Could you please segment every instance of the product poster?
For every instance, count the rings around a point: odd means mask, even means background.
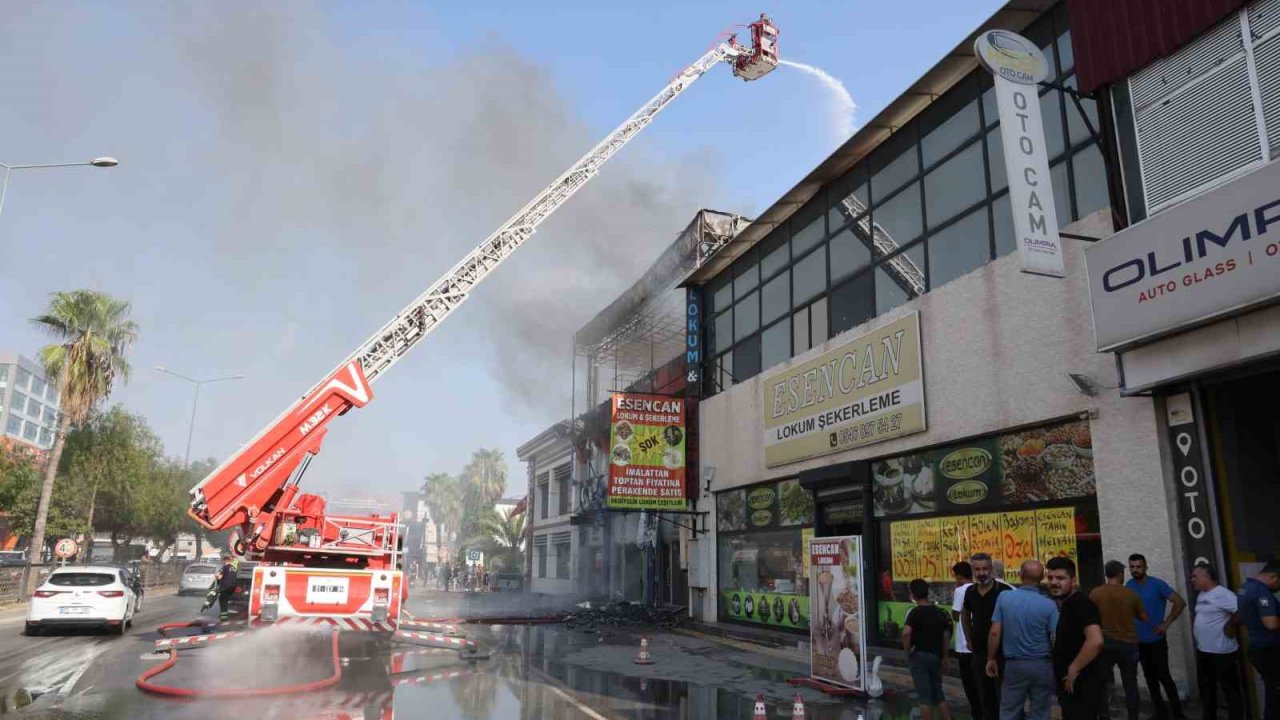
[[[987,511],[1022,504],[1091,497],[1096,494],[1091,432],[1087,421],[1074,421],[1054,426],[1030,429],[931,449],[909,455],[879,460],[872,464],[874,491],[874,512],[877,517],[890,517],[939,512],[963,514]]]
[[[662,396],[619,393],[613,395],[611,405],[610,459],[607,505],[611,508],[647,509],[682,509],[686,507],[685,468],[686,419],[684,399]]]
[[[820,680],[860,690],[865,687],[866,623],[863,611],[865,605],[862,593],[862,553],[860,536],[810,538],[808,546],[810,561],[810,599],[812,611],[810,626],[811,650],[811,676]]]
[[[739,589],[734,590],[722,590],[720,600],[725,616],[729,619],[769,626],[803,630],[808,626],[810,607],[810,598],[795,594]]]
[[[934,583],[952,582],[951,566],[980,551],[1004,562],[1006,582],[1017,583],[1021,562],[1034,558],[1044,561],[1056,556],[1064,556],[1078,562],[1076,509],[1072,506],[911,520],[892,521],[889,527],[893,582],[906,583],[918,578]]]

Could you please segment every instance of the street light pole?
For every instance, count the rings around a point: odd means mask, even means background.
[[[104,156],[85,162],[11,165],[0,163],[0,168],[4,169],[4,176],[3,183],[0,187],[0,213],[2,213],[9,183],[11,172],[15,170],[56,168],[87,166],[105,168],[116,167],[120,163],[116,158]]]
[[[205,384],[242,379],[246,376],[239,374],[198,380],[194,378],[178,373],[161,366],[156,366],[156,370],[176,377],[191,383],[195,386],[195,392],[187,441],[183,467],[189,467],[189,460],[201,387]]]

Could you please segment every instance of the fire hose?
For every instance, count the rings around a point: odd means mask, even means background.
[[[333,631],[331,641],[331,652],[333,671],[330,677],[306,683],[259,688],[237,688],[203,689],[184,688],[151,683],[151,679],[171,669],[177,663],[178,651],[176,647],[170,647],[168,659],[160,665],[149,669],[139,676],[134,684],[142,691],[159,695],[191,699],[240,698],[262,697],[294,694],[323,689],[335,685],[341,680],[342,674],[338,632]],[[203,627],[201,623],[186,622],[161,625],[158,629],[162,636],[166,636],[167,630],[184,627]]]

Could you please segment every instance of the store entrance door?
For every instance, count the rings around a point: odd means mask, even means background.
[[[1227,566],[1223,580],[1231,589],[1238,589],[1245,580],[1258,572],[1263,564],[1274,556],[1280,546],[1280,536],[1275,519],[1280,516],[1280,417],[1274,404],[1280,396],[1280,369],[1207,386],[1204,393],[1209,419],[1209,433],[1217,485],[1219,524]],[[1245,674],[1255,718],[1260,708],[1260,694],[1255,684],[1257,677],[1250,667]]]
[[[1276,401],[1280,396],[1280,370],[1262,373],[1206,387],[1205,397],[1208,404],[1210,439],[1218,484],[1219,518],[1227,561],[1227,578],[1233,588],[1256,573],[1261,563],[1271,558],[1280,546],[1280,535],[1277,531],[1276,518],[1280,516],[1280,415],[1276,411]]]

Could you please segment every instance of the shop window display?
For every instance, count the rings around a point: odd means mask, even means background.
[[[720,619],[803,631],[809,628],[808,567],[807,540],[813,536],[813,503],[811,495],[795,479],[755,485],[717,494],[717,550],[719,593],[719,615]]]
[[[907,585],[917,577],[929,583],[932,600],[949,603],[954,585],[951,566],[981,551],[1004,563],[1004,580],[1017,585],[1019,567],[1024,560],[1069,556],[1079,567],[1081,584],[1087,589],[1102,583],[1102,555],[1090,432],[1085,420],[973,440],[872,463],[877,541],[874,594],[878,603],[874,633],[882,644],[899,640],[903,620],[911,605]]]

